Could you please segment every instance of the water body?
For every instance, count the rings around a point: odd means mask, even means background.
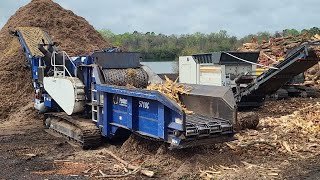
[[[147,61],[149,62],[141,62],[141,64],[145,65],[152,69],[156,74],[174,74],[178,73],[178,61],[157,61],[151,62]]]

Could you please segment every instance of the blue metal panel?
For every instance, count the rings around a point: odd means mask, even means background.
[[[139,98],[127,96],[119,95],[113,95],[113,102],[112,100],[113,106],[112,110],[113,116],[112,122],[118,125],[134,131],[138,131],[146,133],[153,136],[153,137],[157,137],[164,138],[164,105],[156,101],[143,98]],[[135,107],[135,111],[133,111],[133,107]]]
[[[140,117],[138,123],[138,127],[139,127],[138,131],[141,132],[145,133],[143,134],[148,134],[150,136],[158,138],[158,122],[151,119],[147,119],[147,118]]]
[[[46,107],[50,107],[51,109],[52,105],[52,100],[50,96],[49,95],[45,95],[44,98],[44,104]]]
[[[47,94],[45,94],[43,95],[44,99],[44,104],[45,106],[50,108],[54,108],[58,106],[56,102]]]
[[[158,106],[159,102],[153,100],[149,100],[144,98],[137,98],[138,100],[138,104],[135,105],[138,107],[138,116],[140,117],[147,118],[151,120],[156,121],[158,120]]]
[[[97,84],[95,88],[99,91],[128,96],[137,97],[153,100],[159,101],[160,102],[172,110],[182,114],[182,109],[174,102],[168,98],[157,91],[153,91],[140,89],[132,89],[124,87],[118,87],[114,86]]]
[[[112,122],[126,127],[127,123],[128,119],[127,121],[127,113],[126,111],[116,110],[116,108],[115,108],[116,106],[114,106],[115,110],[114,108],[112,112],[113,113],[113,117]]]
[[[103,121],[102,123],[103,127],[102,131],[102,135],[107,137],[108,136],[109,136],[111,129],[111,125],[109,125],[109,122],[112,118],[111,108],[112,108],[111,94],[106,93],[102,93],[104,94],[103,111]]]
[[[133,125],[133,97],[127,97],[128,106],[127,107],[127,122],[126,126],[130,129],[132,129]]]
[[[31,60],[32,75],[32,78],[35,80],[39,79],[38,78],[38,72],[39,62],[39,58],[37,58],[33,57]]]
[[[125,127],[127,127],[128,121],[132,118],[129,118],[128,109],[128,99],[126,96],[118,95],[113,95],[112,100],[112,112],[113,114],[112,123],[115,123]]]
[[[163,138],[165,138],[165,118],[164,120],[165,116],[164,109],[165,108],[163,104],[159,103],[158,104],[158,130],[157,128],[158,132],[158,137]]]
[[[154,91],[147,91],[139,89],[133,89],[96,84],[95,87],[98,93],[103,93],[104,96],[102,120],[103,121],[98,124],[103,126],[103,136],[112,137],[117,129],[117,127],[125,128],[143,135],[159,139],[168,140],[168,125],[175,121],[176,118],[183,118],[184,114],[182,110],[174,111],[178,109],[172,101],[165,98],[164,95]],[[184,130],[183,124],[176,124],[173,130]],[[168,108],[168,106],[173,108],[175,109]]]
[[[139,121],[138,125],[138,131],[140,131],[151,135],[154,137],[161,137],[163,136],[159,136],[158,129],[158,127],[159,117],[165,116],[163,114],[159,115],[158,108],[158,104],[162,104],[158,102],[157,101],[144,98],[137,98],[137,104],[134,106],[138,107],[138,117]],[[164,112],[159,111],[162,113]],[[164,132],[160,133],[161,134]]]

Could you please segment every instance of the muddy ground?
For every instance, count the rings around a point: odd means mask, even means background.
[[[155,179],[158,179],[240,179],[320,179],[320,155],[318,150],[307,152],[295,153],[292,145],[289,153],[282,150],[263,145],[247,147],[232,147],[238,143],[227,143],[181,150],[169,151],[164,144],[142,139],[138,137],[131,137],[123,144],[109,144],[105,142],[102,147],[95,150],[84,151],[70,143],[60,136],[55,136],[43,129],[42,116],[37,115],[30,104],[21,110],[37,118],[24,119],[24,117],[14,118],[0,122],[0,179],[95,179],[102,174],[125,174],[125,167],[105,152],[110,151],[132,164],[140,166],[156,172]],[[319,103],[319,99],[290,99],[292,100],[267,102],[265,107],[255,112],[262,118],[277,118],[292,114],[299,108],[312,104]],[[248,133],[257,140],[266,134],[268,126],[264,124],[258,126],[258,130],[243,130],[238,135],[243,137]],[[138,173],[121,177],[125,179],[147,179],[146,177]],[[273,136],[272,132],[266,136]],[[316,144],[312,148],[318,148]],[[311,137],[308,142],[312,141]]]

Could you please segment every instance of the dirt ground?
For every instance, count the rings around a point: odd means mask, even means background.
[[[25,68],[26,60],[17,39],[9,34],[9,30],[13,30],[20,26],[26,26],[39,27],[47,31],[58,44],[61,49],[66,51],[71,55],[85,54],[110,45],[102,37],[87,21],[50,0],[32,0],[29,4],[19,9],[9,20],[0,32],[0,79],[2,83],[0,98],[0,179],[96,179],[103,174],[124,179],[149,179],[139,173],[140,168],[155,172],[155,179],[316,179],[320,177],[320,99],[293,99],[282,101],[273,101],[267,102],[265,107],[251,112],[258,115],[260,122],[257,129],[243,130],[236,135],[237,140],[226,143],[172,151],[167,150],[166,144],[143,139],[132,135],[129,139],[122,143],[105,141],[99,149],[84,151],[63,138],[43,128],[43,116],[36,113],[32,104],[33,92],[30,70]],[[117,160],[110,156],[109,151],[138,168],[136,171],[131,171]]]
[[[156,172],[155,179],[320,179],[320,167],[319,134],[299,137],[299,133],[306,135],[303,128],[282,134],[278,132],[277,127],[273,127],[270,123],[274,120],[280,121],[288,116],[293,117],[297,109],[308,108],[311,104],[314,109],[318,108],[320,99],[292,99],[288,100],[267,102],[264,108],[254,111],[260,117],[260,124],[256,130],[243,130],[235,136],[239,139],[228,143],[178,150],[168,151],[165,144],[132,136],[122,144],[110,144],[105,141],[103,146],[95,150],[84,151],[69,143],[65,139],[44,130],[42,123],[43,117],[34,111],[31,103],[20,110],[24,115],[27,111],[28,117],[34,117],[26,119],[17,112],[16,117],[0,122],[0,164],[2,168],[0,172],[0,179],[95,179],[103,173],[121,175],[126,174],[126,168],[106,152],[110,151],[134,165],[140,166]],[[144,176],[137,173],[121,178],[126,179],[148,179]],[[276,135],[278,141],[272,142]]]

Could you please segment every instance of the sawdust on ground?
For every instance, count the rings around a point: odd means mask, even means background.
[[[105,151],[111,151],[119,157],[136,166],[146,168],[156,173],[155,178],[182,179],[281,179],[292,178],[294,173],[296,177],[316,177],[319,170],[320,158],[320,125],[319,121],[320,111],[320,99],[304,99],[298,98],[289,100],[277,101],[270,101],[262,108],[252,112],[258,115],[260,122],[256,129],[250,129],[242,130],[236,135],[237,140],[227,143],[170,151],[167,144],[143,138],[132,134],[122,145],[109,145],[97,150],[77,153],[67,159],[73,162],[88,162],[92,170],[86,173],[89,177],[95,177],[101,175],[100,171],[109,174],[125,175],[126,171],[122,164],[110,157]],[[122,177],[125,179],[147,179],[146,177],[138,173]],[[101,163],[106,163],[110,166],[101,166]],[[299,166],[302,162],[304,167]],[[309,166],[306,162],[310,162]]]

